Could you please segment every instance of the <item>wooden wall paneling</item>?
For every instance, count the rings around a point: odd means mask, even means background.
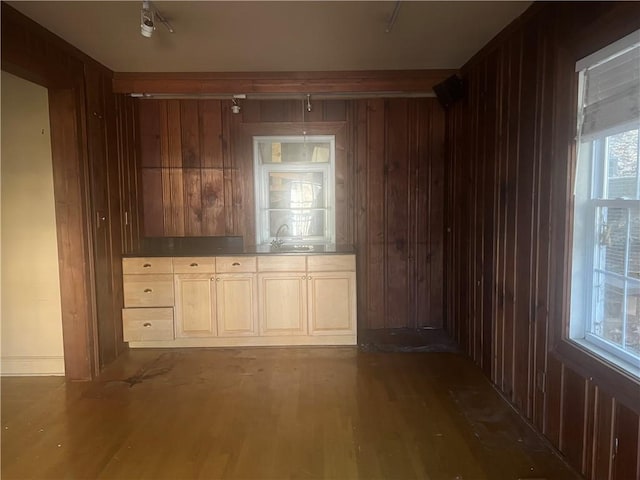
[[[521,74],[523,53],[522,48],[522,36],[520,33],[509,46],[509,103],[507,160],[509,164],[506,187],[507,216],[506,231],[507,236],[505,245],[506,251],[505,276],[505,315],[503,343],[503,389],[509,398],[513,399],[514,377],[514,357],[517,347],[515,343],[516,325],[516,283],[518,275],[517,268],[517,241],[518,189],[520,124],[521,110],[520,106],[521,98]]]
[[[409,163],[408,173],[409,193],[410,197],[408,205],[409,249],[409,278],[412,278],[409,309],[409,319],[415,319],[416,327],[420,325],[429,314],[431,301],[431,289],[433,285],[429,266],[430,238],[429,218],[430,196],[431,153],[428,142],[431,132],[431,126],[432,104],[419,100],[411,103],[409,124],[416,126],[410,131],[409,144]],[[438,220],[431,218],[434,222]]]
[[[572,465],[582,472],[585,431],[586,405],[585,404],[585,389],[586,383],[585,379],[567,367],[564,374],[562,417],[560,444],[560,449],[564,455],[566,455]]]
[[[198,102],[199,122],[199,138],[201,157],[202,174],[201,183],[201,209],[202,235],[225,235],[226,231],[225,207],[226,201],[226,195],[224,173],[222,106],[220,100],[203,100]]]
[[[352,165],[348,162],[350,145],[347,142],[347,129],[345,124],[335,132],[335,222],[336,244],[353,244],[352,224],[353,225],[352,209],[350,204],[350,200],[352,196],[351,182],[353,177],[352,172]]]
[[[99,354],[100,368],[106,365],[117,357],[114,299],[112,276],[112,264],[111,225],[114,219],[111,219],[109,185],[109,163],[107,141],[107,124],[111,119],[107,116],[104,80],[102,72],[92,68],[85,68],[87,126],[87,143],[91,184],[91,200],[92,212],[95,295],[99,346]]]
[[[184,203],[185,207],[184,216],[185,225],[183,233],[187,236],[202,236],[202,203],[201,171],[200,126],[199,104],[198,100],[181,100],[180,105],[180,112],[179,129],[181,136],[181,164],[184,182]]]
[[[615,402],[615,422],[613,451],[614,451],[613,459],[612,478],[616,480],[637,479],[640,469],[639,442],[639,435],[640,431],[639,424],[640,420],[638,415],[619,402]]]
[[[186,223],[185,221],[186,205],[185,196],[184,169],[182,145],[182,135],[181,100],[168,100],[166,104],[167,132],[167,149],[168,169],[163,170],[163,175],[167,175],[168,178],[166,183],[168,186],[169,210],[171,229],[167,233],[171,236],[184,236]]]
[[[385,148],[385,101],[380,99],[366,101],[363,106],[367,111],[367,149],[366,154],[367,162],[366,166],[367,184],[366,206],[367,216],[367,236],[368,266],[369,274],[367,279],[368,285],[368,292],[366,316],[366,326],[372,329],[389,327],[385,320],[387,298],[385,294],[385,270],[384,266],[386,237],[385,225],[386,219],[384,191],[384,167],[386,155]]]
[[[614,415],[613,398],[603,391],[596,387],[596,391],[594,405],[594,430],[593,445],[591,478],[595,480],[607,480],[611,479],[611,475],[612,465],[611,460],[613,456],[613,421]]]
[[[535,177],[534,161],[535,155],[535,103],[537,60],[536,50],[537,40],[535,29],[528,28],[523,33],[521,47],[520,85],[521,91],[518,151],[517,197],[516,244],[516,308],[514,322],[514,377],[513,402],[529,419],[532,415],[532,378],[531,374],[532,352],[532,267],[533,206]],[[526,51],[527,59],[522,61]]]
[[[368,103],[365,99],[351,102],[352,116],[353,120],[350,124],[351,135],[353,139],[353,147],[355,182],[354,194],[355,222],[354,244],[357,250],[356,258],[358,279],[357,290],[358,331],[362,331],[369,326],[369,282],[371,278],[369,271],[370,262],[368,223],[368,124]]]
[[[534,378],[533,413],[532,422],[542,432],[544,425],[544,416],[545,378],[547,370],[547,339],[548,333],[550,286],[549,278],[550,266],[551,190],[551,143],[553,131],[550,119],[553,109],[553,82],[550,76],[553,66],[553,57],[550,48],[552,29],[548,25],[538,38],[538,65],[536,101],[536,171],[537,184],[534,186],[536,215],[534,225],[536,252],[535,275],[533,284],[534,292],[534,343],[533,348],[534,358],[532,366]]]
[[[137,101],[138,119],[140,171],[142,206],[141,216],[143,221],[143,233],[147,236],[164,236],[166,218],[164,213],[165,203],[162,169],[163,165],[163,146],[165,129],[166,121],[166,113],[163,102],[158,100]]]
[[[87,175],[80,147],[79,126],[82,97],[76,89],[49,89],[49,102],[57,235],[61,290],[61,308],[64,345],[65,377],[75,380],[87,380],[93,377],[98,368],[95,355],[94,308],[91,291],[91,279],[89,267],[91,263],[89,239],[90,235],[87,221],[90,211],[88,202]]]
[[[487,377],[492,378],[493,364],[493,342],[494,316],[496,300],[495,295],[495,265],[497,220],[496,211],[496,200],[499,189],[496,182],[497,151],[498,147],[497,141],[500,124],[500,119],[498,115],[498,97],[501,93],[498,89],[499,56],[496,52],[487,59],[487,68],[485,74],[484,105],[485,113],[485,140],[484,144],[485,154],[485,166],[483,186],[484,191],[483,200],[483,219],[484,217],[482,276],[481,280],[483,297],[482,302],[483,307],[482,316],[482,340],[481,365]]]
[[[223,179],[223,187],[224,189],[223,200],[225,208],[224,215],[224,230],[227,235],[238,235],[237,225],[238,219],[236,213],[236,187],[238,182],[234,181],[238,174],[234,161],[236,145],[235,141],[239,128],[236,123],[232,121],[232,117],[239,117],[231,112],[231,101],[227,102],[221,102],[220,106],[221,110],[220,114],[221,118],[221,136]]]
[[[485,160],[483,146],[484,137],[483,133],[485,122],[483,97],[485,85],[485,68],[480,68],[475,72],[471,96],[473,116],[470,141],[476,157],[470,165],[471,182],[470,187],[470,204],[468,208],[471,213],[467,221],[470,234],[470,248],[467,252],[470,264],[470,275],[467,280],[470,294],[470,301],[468,305],[468,319],[470,330],[469,354],[476,362],[480,362],[481,343],[482,289],[481,279],[482,263],[482,229],[483,225],[482,208],[479,204],[484,181],[483,177]]]
[[[108,227],[110,248],[109,267],[110,280],[112,289],[112,315],[109,320],[113,324],[114,334],[113,342],[115,349],[115,357],[106,361],[105,365],[109,363],[129,347],[123,339],[122,309],[124,305],[124,296],[122,284],[122,261],[123,245],[122,238],[123,224],[120,188],[121,179],[119,162],[120,154],[118,142],[116,100],[111,87],[111,72],[102,74],[101,83],[104,111],[104,132],[105,136],[108,202]]]
[[[444,285],[445,201],[445,112],[435,99],[418,100],[418,120],[417,125],[419,142],[418,147],[420,161],[419,171],[428,171],[428,175],[425,179],[418,175],[420,181],[418,188],[420,192],[428,192],[428,202],[425,210],[418,212],[419,223],[427,223],[428,244],[418,243],[418,261],[421,257],[427,264],[426,270],[417,272],[417,295],[429,297],[429,305],[418,310],[418,326],[443,327],[445,289]],[[426,285],[419,283],[421,275],[428,275],[429,281]]]
[[[407,256],[408,242],[408,227],[407,208],[409,203],[408,192],[408,181],[409,175],[407,162],[408,158],[406,133],[409,129],[407,123],[408,100],[386,100],[385,134],[384,193],[385,230],[385,288],[384,293],[386,300],[385,316],[387,321],[387,327],[396,328],[406,326],[408,317],[408,306],[410,302],[408,296],[408,260]],[[415,321],[409,320],[411,326],[415,326]]]

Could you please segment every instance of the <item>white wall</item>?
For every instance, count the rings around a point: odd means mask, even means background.
[[[48,109],[48,91],[44,88],[2,71],[1,79],[1,149],[0,166],[1,188],[0,237],[1,263],[0,372],[4,375],[64,375],[64,367],[59,278],[53,186],[50,132]]]

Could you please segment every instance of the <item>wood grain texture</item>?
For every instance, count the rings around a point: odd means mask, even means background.
[[[575,61],[640,27],[640,4],[574,3],[536,5],[487,46],[462,69],[467,87],[467,96],[447,113],[447,171],[452,231],[447,241],[447,308],[447,329],[522,415],[534,423],[586,478],[636,478],[638,474],[638,424],[640,384],[583,352],[563,338],[568,314],[571,225],[572,219],[569,198],[574,175],[573,154],[576,102]],[[626,420],[619,422],[616,414],[621,413]]]
[[[290,94],[295,93],[306,94],[310,92],[317,94],[327,93],[362,92],[426,92],[431,93],[434,85],[454,74],[455,70],[435,70],[374,71],[302,72],[191,73],[187,72],[169,73],[119,72],[114,79],[114,92],[119,93],[145,92],[179,94],[234,94],[241,92],[246,94],[257,93],[265,94],[274,93]],[[283,109],[282,105],[274,104],[268,108]]]
[[[435,353],[366,353],[353,347],[129,350],[92,383],[66,383],[60,378],[2,378],[2,478],[155,478],[277,479],[294,478],[349,479],[397,478],[450,479],[457,477],[478,480],[542,478],[550,480],[576,480],[581,477],[562,462],[497,393],[477,368],[462,355]]]

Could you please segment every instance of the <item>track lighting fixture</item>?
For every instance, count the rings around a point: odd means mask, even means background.
[[[306,99],[306,108],[307,112],[311,112],[312,111],[312,107],[310,99],[311,95],[309,94],[307,94]]]
[[[232,101],[232,105],[231,107],[232,113],[237,114],[239,114],[241,109],[241,108],[236,98],[233,98]]]
[[[150,0],[143,0],[140,15],[140,19],[141,35],[148,38],[152,36],[156,28],[156,19],[165,26],[170,33],[174,33],[173,27],[167,19],[156,9],[152,6]]]

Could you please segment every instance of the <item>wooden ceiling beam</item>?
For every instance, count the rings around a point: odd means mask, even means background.
[[[160,73],[114,73],[113,88],[115,93],[186,94],[284,94],[297,93],[326,94],[399,93],[432,93],[432,87],[458,71],[450,69],[432,70],[357,71],[325,72],[271,72],[249,73],[180,73],[176,72]]]

